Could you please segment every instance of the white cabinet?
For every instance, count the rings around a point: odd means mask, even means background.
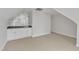
[[[28,37],[32,36],[32,28],[17,28],[13,29],[8,29],[7,32],[7,39],[10,40],[20,39],[21,38]]]

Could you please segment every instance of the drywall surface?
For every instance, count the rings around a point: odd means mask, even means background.
[[[71,19],[69,20],[75,21],[73,22],[78,23],[79,19],[79,8],[58,8],[54,9],[56,10],[67,17]]]
[[[50,34],[51,30],[51,24],[50,15],[44,13],[40,11],[38,12],[36,11],[32,13],[32,25],[33,33],[33,37],[39,36],[43,35]]]
[[[5,21],[1,19],[1,16],[0,19],[0,50],[2,50],[6,42],[7,38],[6,28],[6,24],[4,23]]]
[[[76,46],[79,47],[79,22],[77,25],[77,35]]]
[[[10,18],[15,16],[23,10],[24,9],[16,8],[0,8],[0,51],[2,49],[7,39],[7,25],[8,21]]]
[[[66,17],[61,14],[58,13],[58,14],[53,15],[52,18],[52,32],[54,32],[68,36],[73,37],[77,38],[76,37],[77,33],[77,25],[72,21]]]

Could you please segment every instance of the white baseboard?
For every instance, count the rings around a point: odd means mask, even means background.
[[[76,47],[78,47],[79,49],[79,42],[76,41]]]
[[[66,34],[59,32],[51,32],[54,33],[62,35],[73,38],[77,38],[75,36]]]
[[[77,45],[75,46],[79,48],[79,44],[75,44]]]
[[[0,49],[1,52],[3,50],[5,46],[8,41],[6,40]]]
[[[32,37],[37,37],[49,34],[52,34],[50,33],[45,33],[37,35],[32,35]]]

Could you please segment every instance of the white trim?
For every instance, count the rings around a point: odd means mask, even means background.
[[[29,37],[25,37],[16,39],[7,40],[7,43],[9,41],[18,40],[26,38],[29,38],[33,36],[27,36]]]
[[[50,33],[43,33],[45,34],[33,35],[31,36],[33,37],[37,37],[49,34],[52,34]]]
[[[0,49],[1,52],[3,50],[5,46],[8,41],[9,40],[5,40],[5,41],[1,48]]]
[[[75,46],[79,48],[79,44],[75,44],[77,45]]]
[[[59,32],[54,32],[56,31],[52,32],[53,33],[59,34],[62,35],[69,37],[76,38],[76,37],[72,35],[66,34]]]

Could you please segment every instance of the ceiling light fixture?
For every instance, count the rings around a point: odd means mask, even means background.
[[[44,9],[40,8],[36,8],[37,11],[42,11]]]

